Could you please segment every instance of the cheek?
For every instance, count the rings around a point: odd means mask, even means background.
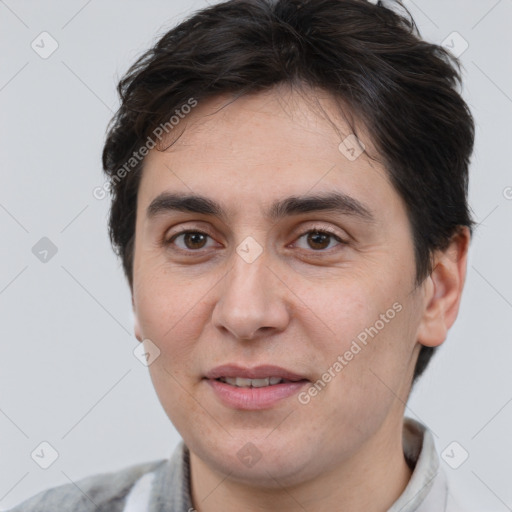
[[[151,273],[139,274],[138,287],[133,291],[139,325],[144,338],[149,338],[160,349],[160,354],[149,367],[150,375],[159,400],[171,421],[179,428],[191,418],[198,418],[202,414],[201,410],[190,397],[191,387],[194,383],[190,378],[197,373],[197,341],[200,337],[206,315],[203,296],[208,288],[197,280],[184,279],[178,275],[171,277],[165,274],[165,270],[154,269]]]
[[[317,340],[316,349],[323,351],[323,367],[318,369],[319,373],[329,379],[326,371],[337,376],[331,380],[336,381],[332,387],[333,392],[344,394],[349,401],[356,401],[363,397],[367,400],[374,402],[390,394],[389,389],[397,389],[409,369],[411,353],[414,347],[414,305],[409,302],[410,298],[398,279],[394,281],[377,280],[374,276],[365,287],[365,279],[347,280],[329,288],[324,286],[325,293],[317,294],[316,307],[324,327],[324,336],[312,338]]]
[[[197,344],[208,315],[204,303],[205,290],[210,288],[198,280],[185,280],[177,276],[170,277],[157,273],[147,276],[140,275],[139,285],[134,294],[138,322],[141,330],[141,335],[156,344],[160,351],[159,357],[150,365],[149,370],[155,389],[164,408],[168,412],[177,410],[179,401],[188,401],[186,396],[182,396],[183,388],[191,385],[190,378],[197,373]]]
[[[340,349],[344,348],[347,342],[355,338],[378,320],[381,313],[385,313],[399,297],[399,290],[389,282],[380,281],[368,273],[364,275],[358,275],[354,272],[331,283],[321,283],[314,288],[304,291],[303,296],[308,300],[312,300],[312,308],[323,323],[326,329],[331,335],[329,339],[338,344]]]
[[[210,286],[204,279],[200,279],[177,272],[171,273],[165,264],[155,262],[155,265],[146,265],[138,270],[134,287],[134,300],[138,319],[144,335],[149,338],[153,337],[165,343],[177,337],[177,335],[187,337],[186,333],[194,329],[199,323],[191,319],[197,320],[203,297]]]

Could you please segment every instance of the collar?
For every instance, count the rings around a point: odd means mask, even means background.
[[[387,512],[428,512],[432,511],[445,512],[448,492],[446,475],[440,466],[440,461],[436,450],[433,436],[430,430],[418,421],[408,417],[404,418],[402,435],[404,454],[409,465],[414,468],[409,482],[401,495]]]

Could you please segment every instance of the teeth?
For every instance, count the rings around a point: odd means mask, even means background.
[[[260,379],[238,378],[224,377],[219,379],[220,380],[234,386],[241,387],[253,387],[257,388],[264,387],[271,385],[275,385],[283,381],[283,379],[276,377],[269,377]]]
[[[269,378],[265,378],[261,379],[243,379],[251,381],[252,388],[253,387],[264,387],[269,385]]]

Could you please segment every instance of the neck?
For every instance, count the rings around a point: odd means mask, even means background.
[[[398,425],[389,425],[383,424],[381,429],[375,433],[355,455],[341,463],[332,470],[318,475],[314,478],[293,486],[283,487],[279,486],[257,487],[234,480],[212,469],[194,454],[190,453],[192,498],[196,512],[212,512],[220,510],[224,512],[247,512],[274,511],[284,512],[302,510],[315,510],[315,512],[332,512],[332,510],[378,512],[389,509],[402,493],[410,479],[412,473],[404,457],[402,442],[402,423]]]

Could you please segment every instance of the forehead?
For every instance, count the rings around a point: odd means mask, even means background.
[[[249,209],[262,204],[272,205],[278,198],[311,194],[323,194],[335,190],[355,198],[359,196],[374,205],[383,204],[395,193],[388,180],[387,171],[377,162],[368,156],[376,153],[362,123],[356,123],[358,139],[340,113],[339,104],[324,91],[312,90],[309,96],[293,91],[276,88],[269,91],[241,97],[235,100],[227,96],[219,96],[200,103],[175,126],[163,144],[165,151],[152,149],[146,157],[139,192],[139,201],[146,208],[163,191],[175,191],[215,198],[217,203],[226,205],[227,214],[235,215],[237,208]]]

